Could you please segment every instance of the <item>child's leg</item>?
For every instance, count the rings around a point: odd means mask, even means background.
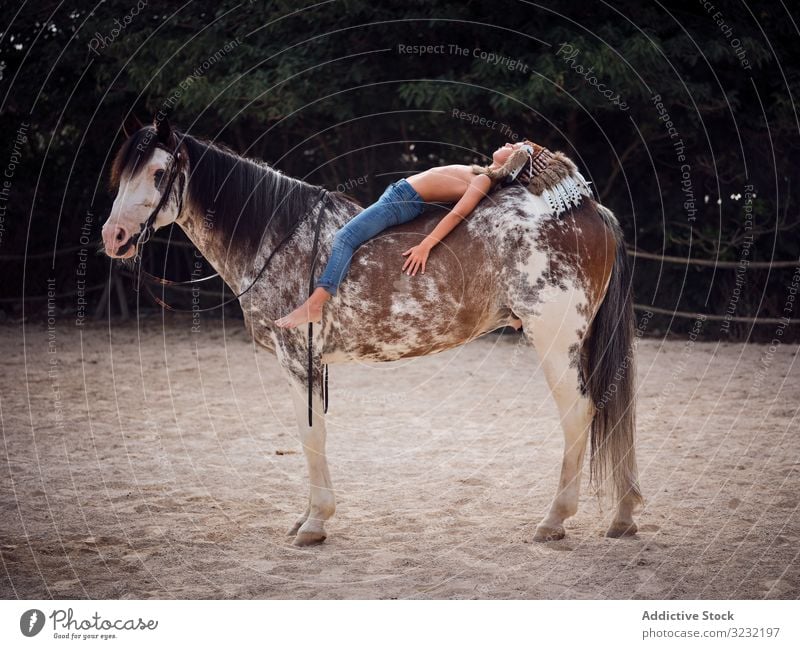
[[[395,204],[386,199],[386,192],[378,201],[365,209],[344,226],[338,230],[334,238],[329,259],[323,272],[316,284],[317,287],[325,288],[331,295],[335,295],[339,285],[346,274],[356,249],[365,242],[396,223],[397,213]]]
[[[286,316],[276,321],[277,325],[286,328],[320,320],[324,303],[336,292],[349,267],[353,255],[358,246],[396,223],[400,215],[391,185],[377,202],[366,208],[338,231],[334,238],[329,259],[312,295],[302,305]]]

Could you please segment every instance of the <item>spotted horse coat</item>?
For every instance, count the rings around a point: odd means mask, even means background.
[[[136,130],[116,158],[113,182],[133,184],[143,169],[179,163],[186,178],[183,211],[173,217],[236,294],[245,291],[240,300],[247,329],[258,344],[274,352],[290,386],[310,479],[309,505],[289,532],[297,545],[310,545],[325,540],[324,523],[334,514],[335,498],[326,458],[321,367],[325,364],[368,361],[382,362],[439,353],[506,326],[521,327],[526,340],[537,350],[560,413],[566,442],[560,478],[552,504],[535,531],[535,541],[552,541],[565,536],[563,522],[577,511],[581,472],[587,441],[591,438],[590,479],[603,483],[609,477],[617,506],[608,536],[635,534],[634,509],[641,504],[634,451],[633,317],[627,256],[615,215],[593,200],[574,164],[555,184],[536,194],[517,184],[492,193],[430,255],[426,273],[410,277],[400,272],[400,252],[418,243],[438,222],[445,210],[433,206],[415,220],[383,232],[356,251],[348,276],[328,304],[312,338],[312,419],[309,427],[307,416],[308,344],[306,328],[280,329],[272,321],[307,296],[315,225],[319,222],[318,269],[324,267],[335,232],[361,209],[344,196],[290,178],[267,166],[176,131],[158,132],[155,137],[184,152],[175,161],[160,148],[130,153],[154,127]],[[227,190],[206,186],[237,173],[238,195],[226,195],[227,210],[237,214],[234,226],[206,203]],[[119,227],[126,215],[122,188],[105,228]],[[295,221],[287,241],[281,232],[287,221]],[[260,191],[260,202],[253,202],[248,182]]]

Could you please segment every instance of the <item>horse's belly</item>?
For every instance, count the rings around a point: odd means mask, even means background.
[[[323,353],[322,359],[323,363],[334,363],[360,361],[385,362],[434,354],[457,347],[505,324],[498,324],[497,326],[477,328],[469,335],[464,335],[455,329],[451,331],[434,331],[421,329],[409,330],[402,332],[390,327],[386,332],[367,335],[354,335],[347,345],[339,346]]]
[[[434,248],[428,260],[426,273],[410,277],[400,270],[405,260],[401,253],[419,242],[423,234],[431,230],[439,220],[432,215],[425,215],[409,223],[396,227],[363,245],[355,254],[347,279],[341,284],[338,295],[326,307],[325,338],[323,357],[324,362],[340,362],[354,360],[388,361],[437,353],[464,344],[487,332],[512,323],[513,317],[507,307],[502,288],[502,265],[487,236],[478,236],[463,225],[455,229],[442,244]]]
[[[354,360],[387,361],[433,354],[462,345],[490,331],[510,323],[511,314],[495,307],[494,294],[475,285],[469,286],[469,291],[455,290],[453,284],[443,291],[443,279],[435,270],[423,276],[410,277],[403,275],[388,284],[369,284],[369,290],[362,291],[353,283],[341,292],[341,299],[331,303],[331,322],[325,324],[326,340],[323,361],[334,363]]]
[[[323,363],[336,363],[358,361],[385,362],[435,354],[460,346],[488,332],[505,325],[501,324],[494,327],[483,329],[478,329],[473,335],[466,337],[457,334],[449,335],[447,333],[415,331],[413,337],[397,337],[393,339],[380,338],[376,337],[367,339],[354,338],[348,347],[338,347],[322,354]]]

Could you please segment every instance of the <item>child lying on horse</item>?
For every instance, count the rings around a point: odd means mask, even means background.
[[[525,183],[529,178],[532,158],[536,150],[542,148],[527,140],[517,144],[507,143],[493,152],[491,165],[484,167],[457,164],[435,167],[392,183],[377,201],[362,211],[336,233],[328,262],[311,295],[300,307],[275,322],[279,327],[289,328],[321,320],[323,306],[336,292],[349,267],[354,252],[362,244],[389,227],[410,221],[422,213],[427,202],[455,203],[454,207],[420,243],[401,254],[407,257],[401,269],[409,275],[424,272],[430,251],[439,243],[464,219],[468,217],[484,197],[499,183],[509,182],[518,177]]]

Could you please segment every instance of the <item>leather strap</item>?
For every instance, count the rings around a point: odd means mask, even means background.
[[[313,323],[309,321],[307,332],[308,337],[307,346],[307,393],[308,415],[308,426],[312,427],[313,403]],[[321,227],[323,210],[320,210],[316,222],[313,242],[311,252],[311,260],[309,274],[309,278],[308,295],[310,296],[314,289],[318,247]],[[327,367],[325,364],[324,369],[323,392],[324,412],[327,412]]]

